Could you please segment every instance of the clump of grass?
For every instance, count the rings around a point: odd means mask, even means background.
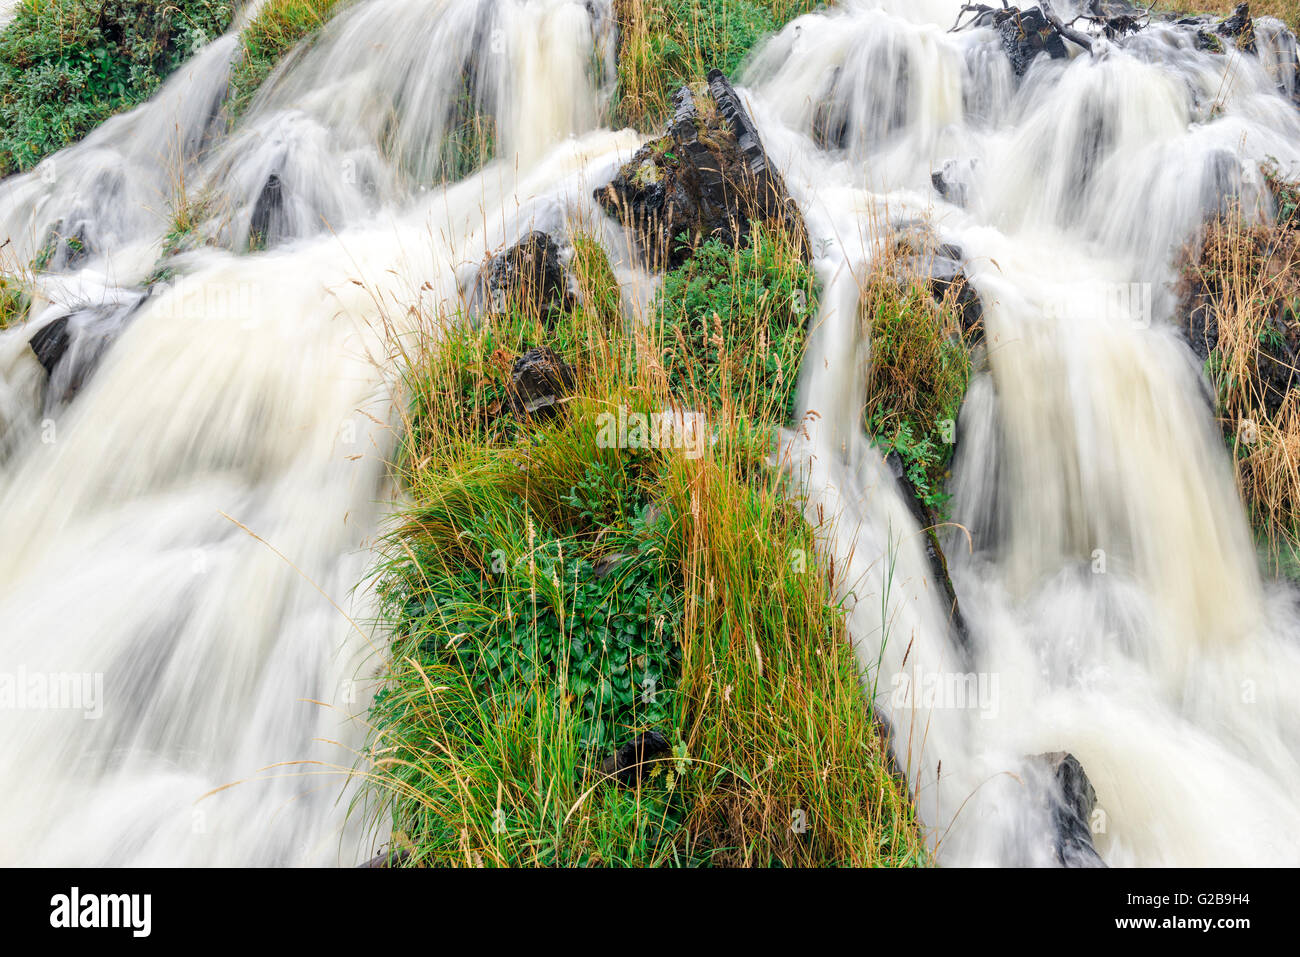
[[[32,301],[30,284],[21,277],[0,273],[0,330],[8,329],[25,321],[29,313]]]
[[[968,385],[971,369],[971,347],[960,326],[960,311],[953,293],[937,302],[927,280],[909,274],[904,276],[887,264],[868,276],[860,300],[860,317],[872,345],[864,413],[865,428],[883,454],[898,453],[907,476],[922,504],[941,513],[948,497],[944,488],[954,446],[955,422]]]
[[[241,33],[242,58],[232,71],[231,82],[232,87],[228,110],[232,118],[238,118],[246,111],[256,93],[285,55],[298,44],[312,36],[350,0],[268,0],[256,17]]]
[[[670,386],[676,395],[700,395],[708,398],[708,408],[733,410],[753,421],[773,421],[786,425],[793,417],[799,366],[804,350],[810,319],[816,315],[818,289],[814,275],[803,259],[799,243],[781,229],[755,225],[746,244],[732,247],[716,238],[703,243],[683,265],[665,276],[659,311],[664,363]]]
[[[401,342],[411,400],[399,470],[411,504],[392,533],[378,583],[392,640],[385,688],[375,701],[370,776],[376,820],[393,820],[394,842],[411,851],[410,863],[525,865],[917,864],[925,861],[925,845],[902,783],[893,777],[827,577],[816,567],[814,538],[778,469],[758,468],[786,406],[770,399],[715,403],[710,393],[672,388],[659,326],[620,322],[616,282],[597,243],[579,236],[571,260],[579,302],[549,328],[530,315],[430,316],[425,334]],[[542,340],[575,367],[576,388],[557,415],[505,424],[499,381],[476,372]],[[660,410],[712,407],[707,440],[692,444],[609,441],[611,421]],[[603,765],[613,748],[649,731],[661,735],[667,751],[639,777],[619,784]],[[737,284],[727,299],[714,287],[714,306],[740,317],[749,294]],[[730,411],[744,407],[758,422]]]
[[[1215,389],[1223,432],[1233,454],[1239,487],[1267,562],[1273,570],[1294,573],[1300,541],[1300,418],[1296,388],[1300,381],[1296,358],[1300,345],[1300,216],[1296,185],[1282,182],[1269,173],[1277,216],[1273,222],[1262,222],[1236,208],[1209,224],[1185,276],[1204,306],[1199,315],[1211,317],[1191,333],[1205,337],[1206,371]]]
[[[818,8],[816,0],[666,0],[649,4],[643,0],[615,0],[615,12],[619,23],[618,94],[615,120],[644,131],[656,129],[671,115],[673,94],[682,84],[703,77],[713,67],[732,75],[759,41],[796,16]]]
[[[13,20],[0,34],[0,176],[31,169],[49,155],[79,139],[109,117],[144,102],[181,63],[228,28],[234,11],[230,0],[171,0],[167,3],[142,0],[25,0],[17,6]]]
[[[1155,6],[1155,10],[1186,15],[1211,14],[1225,17],[1233,13],[1240,0],[1160,0]],[[1294,30],[1300,27],[1300,5],[1294,0],[1250,0],[1250,10],[1252,17],[1273,16],[1285,22]]]

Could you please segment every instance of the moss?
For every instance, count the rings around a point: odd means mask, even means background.
[[[259,89],[282,59],[297,45],[313,36],[351,0],[268,0],[256,17],[241,33],[242,59],[233,70],[231,80],[232,94],[229,106],[230,115],[236,119],[245,113]]]

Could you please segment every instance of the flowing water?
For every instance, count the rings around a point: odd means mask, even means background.
[[[1196,359],[1170,325],[1176,251],[1226,196],[1263,203],[1259,163],[1267,158],[1300,175],[1300,113],[1276,89],[1290,36],[1262,20],[1260,57],[1198,52],[1188,32],[1160,26],[1061,61],[1041,58],[1018,80],[991,29],[950,32],[960,3],[855,0],[793,22],[759,51],[741,79],[765,143],[806,215],[825,292],[803,377],[803,404],[818,414],[789,439],[846,595],[855,646],[944,864],[1055,864],[1050,776],[1031,755],[1068,750],[1081,761],[1098,794],[1095,847],[1109,865],[1300,862],[1300,708],[1286,686],[1300,675],[1300,620],[1288,596],[1263,581]],[[233,128],[223,106],[238,36],[214,40],[146,104],[0,188],[0,226],[16,259],[51,258],[30,323],[0,336],[0,671],[51,702],[0,710],[0,861],[41,863],[354,863],[374,850],[347,779],[377,662],[365,635],[367,544],[392,496],[383,465],[392,450],[390,337],[455,300],[485,254],[529,229],[595,229],[631,286],[641,283],[620,232],[589,199],[639,143],[634,133],[602,130],[612,87],[614,28],[608,3],[549,0],[378,0],[356,3],[283,63]],[[885,239],[918,217],[965,251],[965,268],[984,303],[988,346],[956,426],[952,521],[946,548],[970,635],[955,636],[899,490],[859,426],[870,347],[857,318],[859,287]],[[488,117],[493,161],[474,173],[456,167],[439,144]],[[176,274],[144,291],[176,209],[191,209],[199,244],[167,262]],[[935,676],[978,675],[976,702],[898,695],[904,673],[919,687]],[[73,343],[48,384],[27,339],[63,319]],[[929,177],[951,160],[963,176],[964,208],[940,200]],[[59,708],[59,675],[84,679],[79,706]]]

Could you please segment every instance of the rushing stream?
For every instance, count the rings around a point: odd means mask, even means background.
[[[764,142],[806,216],[825,293],[802,379],[803,404],[818,416],[790,440],[849,601],[851,633],[943,864],[1055,864],[1049,776],[1031,755],[1067,751],[1078,757],[1097,793],[1094,846],[1108,865],[1300,863],[1300,616],[1291,596],[1263,579],[1196,357],[1171,325],[1177,252],[1225,196],[1263,204],[1261,161],[1300,177],[1300,114],[1269,71],[1289,50],[1265,20],[1259,56],[1198,51],[1188,31],[1156,24],[1128,39],[1037,61],[1018,79],[991,29],[954,31],[956,0],[846,0],[831,11],[801,17],[764,44],[739,78]],[[0,233],[19,262],[38,256],[52,231],[79,241],[54,248],[31,323],[0,335],[0,671],[54,691],[60,676],[85,677],[78,707],[0,708],[0,862],[50,864],[351,864],[373,853],[349,777],[377,662],[366,636],[368,543],[394,494],[388,486],[393,338],[454,302],[483,256],[527,230],[595,229],[629,287],[644,287],[621,232],[590,198],[639,144],[636,134],[602,129],[612,91],[615,26],[604,0],[369,0],[349,8],[279,68],[231,132],[223,105],[239,30],[206,46],[151,99],[28,173],[0,182]],[[922,218],[964,252],[964,268],[983,300],[988,347],[958,421],[947,554],[970,635],[958,640],[930,575],[915,522],[860,423],[868,348],[856,316],[860,284],[894,226]],[[494,162],[455,181],[437,145],[462,102],[495,118]],[[144,292],[175,208],[200,196],[199,246],[171,260],[176,275]],[[952,675],[977,675],[978,701],[898,697],[899,674],[917,686]],[[72,343],[49,385],[27,340],[59,321]],[[950,162],[963,172],[964,207],[939,198],[930,175]],[[814,127],[830,112],[841,134],[830,149]]]

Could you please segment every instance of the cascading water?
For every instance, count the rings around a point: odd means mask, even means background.
[[[19,257],[33,257],[50,234],[79,236],[80,270],[43,276],[31,322],[0,335],[0,623],[0,673],[22,684],[23,707],[0,708],[0,767],[15,786],[0,796],[0,860],[43,864],[297,864],[353,862],[369,854],[347,776],[364,736],[367,678],[379,659],[348,615],[365,617],[365,595],[349,597],[372,560],[364,547],[377,525],[391,446],[385,330],[401,329],[411,305],[432,311],[457,297],[458,270],[534,223],[559,230],[569,216],[594,219],[590,192],[635,142],[632,134],[596,133],[605,78],[607,7],[557,0],[404,0],[357,4],[283,65],[229,136],[220,107],[237,37],[213,42],[144,106],[114,120],[35,171],[0,184],[0,221]],[[223,218],[204,238],[242,250],[254,207],[272,171],[281,178],[285,227],[269,252],[241,257],[208,245],[167,262],[179,275],[144,292],[129,290],[155,268],[174,186],[191,183]],[[474,61],[478,105],[494,124],[498,160],[452,187],[435,189],[437,150],[467,62]],[[72,342],[47,384],[27,340],[62,319]],[[80,360],[101,351],[93,370]]]
[[[1287,687],[1300,672],[1300,622],[1288,599],[1265,588],[1195,357],[1170,326],[1176,253],[1225,196],[1260,202],[1259,164],[1270,159],[1292,176],[1300,169],[1300,114],[1278,91],[1275,54],[1203,53],[1189,32],[1155,24],[1121,44],[1095,39],[1092,52],[1060,60],[1039,57],[1018,84],[992,30],[950,33],[959,4],[845,3],[842,9],[798,19],[767,45],[748,73],[759,124],[823,247],[831,289],[805,369],[805,403],[823,416],[800,443],[813,490],[809,514],[837,515],[828,546],[841,561],[860,655],[873,672],[901,759],[909,766],[922,818],[933,827],[945,863],[1052,863],[1051,788],[1033,754],[1065,751],[1079,758],[1098,794],[1095,847],[1109,864],[1296,863],[1300,858],[1300,711]],[[986,309],[987,357],[960,414],[954,475],[949,561],[970,633],[968,648],[952,638],[916,536],[877,454],[864,446],[859,421],[868,344],[858,341],[857,286],[876,248],[899,223],[928,216],[944,241],[959,244]],[[890,695],[892,677],[908,674],[913,689],[953,672],[979,675],[981,695],[959,702]],[[966,209],[938,200],[929,175],[954,159],[965,174]]]
[[[1107,864],[1295,863],[1300,857],[1300,712],[1285,684],[1300,673],[1300,616],[1263,581],[1193,355],[1169,327],[1176,250],[1226,197],[1262,203],[1258,166],[1266,158],[1300,174],[1300,113],[1288,100],[1290,34],[1261,19],[1258,56],[1200,51],[1184,31],[1160,25],[1057,61],[1041,56],[1018,78],[992,28],[952,32],[956,0],[852,0],[793,22],[761,49],[744,76],[754,119],[809,225],[825,293],[802,376],[806,423],[789,437],[844,591],[854,642],[942,863],[1056,863],[1050,775],[1030,755],[1068,750],[1086,767],[1105,818],[1094,844]],[[0,183],[0,227],[20,261],[49,256],[31,322],[0,337],[0,675],[88,677],[85,707],[0,709],[0,860],[42,863],[351,863],[372,850],[348,817],[348,778],[374,662],[361,627],[367,597],[348,594],[367,566],[391,449],[388,334],[458,298],[482,257],[527,229],[595,228],[625,264],[625,238],[590,199],[638,143],[634,134],[599,131],[610,90],[614,33],[609,5],[558,0],[377,0],[354,4],[278,67],[233,128],[224,105],[239,38],[233,33],[200,52],[152,99],[26,174]],[[921,218],[965,252],[964,268],[984,302],[987,350],[958,422],[952,512],[971,537],[955,532],[946,547],[969,634],[955,634],[900,491],[859,425],[869,351],[857,315],[862,279],[896,226]],[[950,708],[894,694],[898,676],[984,675],[978,707]],[[173,214],[192,206],[200,245],[165,262],[176,278],[149,286]],[[47,380],[27,341],[58,322],[72,343]],[[947,167],[960,182],[962,207],[935,198],[930,173]],[[474,171],[444,145],[460,136],[493,161]],[[1117,300],[1136,283],[1150,295]]]

